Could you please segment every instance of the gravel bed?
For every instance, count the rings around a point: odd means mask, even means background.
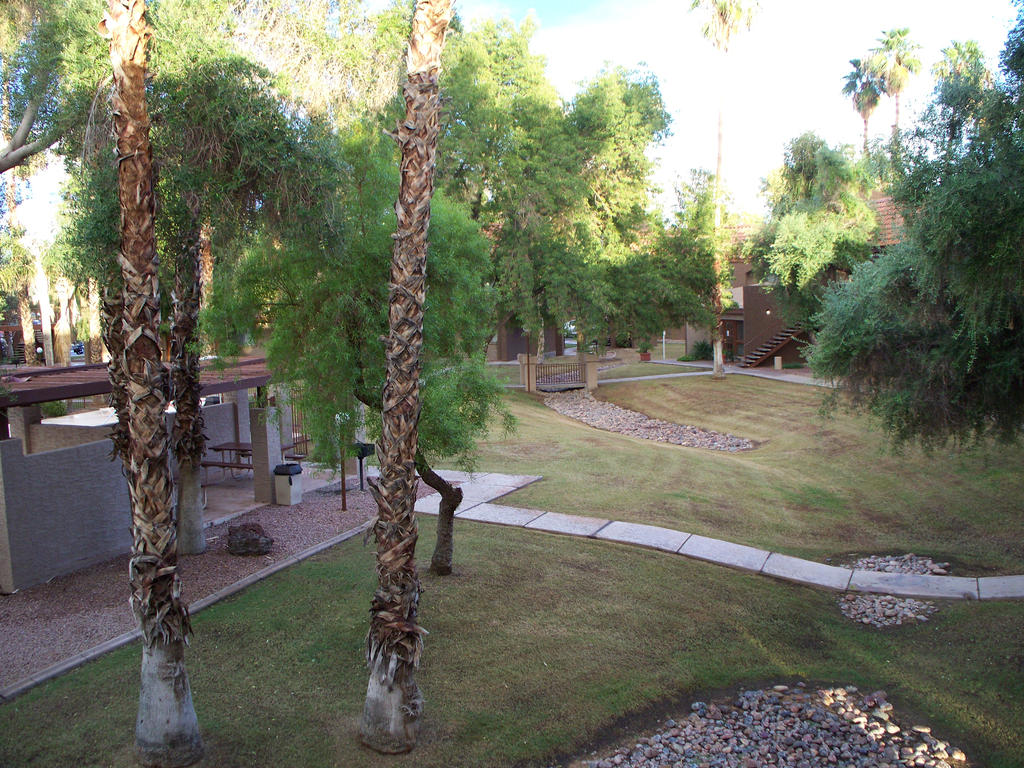
[[[901,768],[905,766],[930,766],[934,768],[958,768],[966,763],[963,751],[932,735],[930,726],[901,724],[884,690],[861,696],[855,687],[808,689],[801,682],[794,688],[779,684],[770,689],[743,691],[732,704],[694,702],[691,714],[679,722],[668,719],[660,730],[602,758],[586,760],[581,764],[587,768],[755,768],[770,766],[861,768]]]
[[[128,555],[122,556],[0,598],[0,687],[8,686],[60,661],[137,627],[129,608]],[[184,599],[191,603],[261,569],[363,523],[376,514],[376,507],[368,491],[348,490],[346,512],[340,511],[340,483],[304,493],[302,503],[291,506],[266,505],[206,530],[208,548],[204,554],[179,556]],[[228,526],[246,522],[259,523],[275,541],[269,555],[243,558],[226,552]],[[419,496],[434,492],[419,482]]]
[[[897,626],[907,623],[927,621],[937,609],[933,602],[889,595],[857,595],[848,592],[837,599],[842,614],[854,621],[878,628]],[[858,570],[892,573],[928,575],[949,575],[949,563],[937,563],[927,558],[908,553],[900,556],[868,556],[856,560],[851,567]]]
[[[594,398],[589,392],[578,390],[569,392],[552,393],[545,396],[544,404],[561,414],[585,423],[596,428],[640,438],[690,447],[696,447],[729,452],[754,449],[754,443],[747,439],[703,429],[695,426],[681,425],[654,418]]]

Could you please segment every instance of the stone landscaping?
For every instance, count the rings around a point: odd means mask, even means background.
[[[906,766],[929,766],[933,768],[954,768],[966,764],[965,752],[932,735],[929,725],[901,724],[884,690],[862,695],[855,687],[811,689],[799,682],[795,688],[783,685],[740,693],[732,704],[694,702],[690,714],[679,722],[669,718],[657,732],[637,739],[632,746],[620,748],[608,757],[583,761],[585,768],[760,768],[767,766],[866,768],[896,768]]]
[[[935,603],[890,595],[856,595],[848,593],[838,599],[840,609],[844,615],[855,621],[878,628],[896,626],[909,622],[925,622],[936,609]],[[856,570],[903,574],[935,575],[940,576],[949,574],[949,563],[938,563],[926,558],[909,553],[901,556],[867,556],[859,559],[851,566]]]
[[[751,449],[755,447],[751,440],[687,425],[681,425],[650,417],[595,398],[588,392],[581,390],[567,392],[549,393],[544,398],[545,405],[559,413],[587,424],[593,427],[634,437],[684,446],[731,452]]]

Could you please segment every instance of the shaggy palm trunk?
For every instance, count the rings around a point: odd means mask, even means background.
[[[420,478],[430,487],[439,493],[441,497],[438,513],[436,542],[431,560],[430,571],[437,575],[448,575],[452,573],[453,565],[453,542],[455,512],[464,497],[462,489],[449,483],[430,468],[423,456],[418,454],[416,464]]]
[[[176,411],[173,432],[173,444],[179,472],[177,515],[179,550],[185,554],[197,554],[205,551],[206,543],[203,527],[203,515],[200,474],[205,445],[200,397],[200,369],[198,347],[198,319],[200,306],[201,276],[201,241],[198,228],[177,265],[173,302],[174,310],[171,344],[173,367],[173,382]]]
[[[396,207],[397,223],[392,256],[388,338],[386,343],[387,369],[382,408],[382,435],[376,449],[381,468],[379,481],[369,486],[380,511],[373,529],[377,545],[377,572],[379,584],[372,601],[370,627],[367,640],[367,657],[370,673],[360,733],[365,745],[384,753],[406,752],[416,744],[423,701],[413,675],[421,656],[423,630],[417,623],[419,584],[414,558],[418,532],[414,512],[416,481],[415,466],[420,408],[419,383],[427,245],[439,118],[438,78],[441,52],[451,12],[450,0],[417,0],[408,50],[408,79],[403,89],[407,114],[394,136],[401,149],[401,183]]]
[[[109,38],[114,85],[113,110],[118,162],[118,191],[121,214],[121,242],[119,259],[124,285],[122,322],[124,330],[123,372],[127,386],[126,397],[129,431],[127,451],[133,542],[130,564],[131,605],[143,635],[140,699],[135,734],[136,751],[142,763],[151,766],[185,766],[201,758],[203,750],[184,662],[184,649],[190,629],[187,607],[181,602],[165,414],[166,396],[159,346],[160,298],[155,240],[152,156],[145,98],[146,46],[151,32],[145,20],[145,0],[111,0],[99,31]]]
[[[724,133],[723,127],[724,119],[724,88],[719,88],[719,104],[717,126],[717,145],[716,168],[713,193],[714,197],[714,223],[715,245],[714,266],[716,281],[712,298],[713,304],[713,325],[711,334],[713,349],[713,366],[712,379],[721,380],[725,379],[721,315],[722,311],[721,278],[722,265],[718,237],[722,222],[722,208],[721,203]],[[723,68],[725,60],[723,56]]]
[[[128,452],[129,432],[127,402],[128,383],[124,362],[125,335],[124,330],[124,304],[123,289],[114,288],[108,283],[105,287],[100,308],[102,340],[108,351],[107,373],[111,383],[111,390],[109,402],[117,417],[117,421],[110,434],[113,445],[111,459],[121,458],[127,473],[128,467]]]

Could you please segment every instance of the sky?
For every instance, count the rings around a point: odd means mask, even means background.
[[[762,212],[761,179],[781,164],[786,143],[806,131],[814,131],[831,144],[861,146],[863,123],[841,90],[852,58],[863,58],[886,30],[908,26],[911,38],[921,45],[922,72],[913,78],[901,100],[901,127],[906,128],[928,101],[932,90],[931,68],[952,40],[977,39],[994,71],[998,68],[998,56],[1017,15],[1011,0],[860,0],[843,4],[832,0],[762,0],[751,30],[734,38],[728,57],[727,71],[721,75],[720,58],[701,32],[703,21],[699,12],[690,12],[690,0],[614,0],[459,0],[455,6],[464,21],[507,16],[520,23],[530,13],[540,25],[531,50],[547,58],[548,75],[566,101],[607,64],[633,69],[643,66],[657,77],[672,123],[672,134],[656,152],[655,182],[665,190],[667,203],[677,178],[688,178],[691,168],[715,168],[718,93],[724,94],[724,181],[738,211]],[[870,120],[871,137],[886,138],[892,130],[893,107],[885,98]]]
[[[928,103],[933,85],[929,70],[952,40],[978,40],[993,72],[1016,13],[1011,0],[867,0],[842,3],[831,0],[762,0],[751,30],[735,37],[723,71],[719,55],[703,37],[700,12],[691,12],[689,0],[458,0],[454,5],[465,22],[506,16],[519,23],[531,14],[539,24],[531,49],[546,58],[548,75],[566,102],[605,66],[646,69],[657,77],[672,123],[672,135],[652,151],[655,166],[654,183],[664,191],[658,201],[666,210],[673,204],[675,181],[688,179],[691,169],[715,167],[719,94],[724,94],[724,183],[737,212],[764,213],[760,192],[763,177],[781,164],[786,143],[806,131],[814,131],[831,144],[862,145],[862,120],[841,91],[852,58],[863,58],[886,30],[905,26],[921,48],[922,73],[913,77],[901,100],[901,124],[905,129]],[[60,168],[36,183],[38,193],[22,205],[19,212],[31,238],[45,240],[52,236],[54,200]],[[893,122],[892,100],[884,99],[869,123],[872,138],[887,138]],[[370,10],[386,5],[390,0],[366,0]]]

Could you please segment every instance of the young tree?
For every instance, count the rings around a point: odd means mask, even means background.
[[[127,446],[129,489],[132,509],[131,604],[142,631],[143,643],[140,696],[135,739],[137,751],[144,765],[187,766],[201,759],[203,749],[184,662],[184,650],[190,626],[187,608],[181,600],[165,419],[166,402],[159,346],[160,296],[156,257],[153,178],[145,89],[147,42],[152,33],[146,22],[144,0],[111,0],[99,30],[109,41],[114,84],[114,123],[118,154],[118,195],[121,211],[121,243],[119,259],[124,285],[122,314],[125,336],[123,369],[126,381],[112,380],[113,387],[125,383],[130,436]]]
[[[707,20],[702,29],[705,38],[710,41],[724,58],[728,53],[732,37],[744,28],[751,29],[754,15],[759,7],[758,3],[741,0],[691,0],[691,10],[699,9],[706,14]],[[724,364],[722,346],[722,288],[717,288],[713,297],[714,315],[712,334],[714,360],[713,379],[719,380],[724,379]],[[721,213],[717,206],[720,199],[722,186],[723,130],[723,103],[727,87],[721,82],[719,88],[720,99],[718,114],[718,146],[715,171],[716,229],[721,225]],[[721,275],[726,269],[721,253],[716,259],[716,268]],[[724,63],[719,68],[720,74],[724,69]]]
[[[899,133],[900,106],[900,95],[905,88],[910,76],[920,71],[921,63],[916,53],[921,47],[909,38],[909,28],[897,28],[887,31],[884,36],[878,39],[879,45],[871,50],[870,67],[880,77],[884,93],[895,100],[895,118],[893,126],[893,136]]]
[[[853,59],[849,61],[853,69],[847,75],[842,90],[843,94],[851,97],[855,109],[862,118],[864,130],[863,143],[863,150],[865,155],[869,153],[868,132],[869,119],[879,103],[883,87],[881,79],[871,66],[870,62],[859,59]]]
[[[415,463],[420,406],[419,385],[426,275],[427,241],[439,120],[439,73],[446,30],[452,15],[450,0],[418,0],[409,39],[408,80],[404,87],[406,114],[395,135],[401,150],[401,181],[396,211],[398,221],[393,249],[387,349],[387,370],[382,401],[382,433],[376,449],[381,467],[380,480],[370,485],[380,511],[373,530],[377,543],[377,569],[379,586],[374,596],[366,650],[370,673],[360,734],[365,745],[385,753],[410,751],[416,743],[423,702],[414,674],[421,656],[423,630],[417,623],[419,584],[414,557],[418,534],[414,508],[416,497]]]
[[[773,284],[773,293],[787,321],[795,325],[813,326],[812,319],[820,307],[821,295],[826,286],[849,275],[854,266],[871,256],[870,242],[876,228],[876,221],[867,199],[874,182],[866,168],[867,158],[855,163],[846,151],[829,147],[824,140],[808,132],[788,144],[783,167],[769,177],[766,188],[772,216],[749,249],[757,270]]]

